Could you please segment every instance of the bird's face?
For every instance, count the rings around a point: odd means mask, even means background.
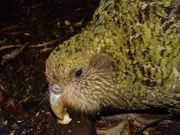
[[[111,91],[112,88],[109,87],[112,85],[111,70],[111,64],[110,59],[108,56],[102,55],[91,55],[79,53],[75,56],[70,56],[66,58],[61,58],[61,60],[57,60],[56,56],[50,56],[48,60],[47,59],[46,69],[46,73],[47,79],[49,83],[50,98],[50,102],[55,104],[59,104],[60,101],[65,107],[70,108],[73,110],[88,113],[94,113],[100,110],[102,106],[109,103],[109,99],[110,95],[108,95],[109,91]]]

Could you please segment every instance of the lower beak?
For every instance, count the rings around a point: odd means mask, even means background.
[[[65,105],[61,97],[61,94],[59,94],[57,95],[50,91],[50,105],[52,110],[57,117],[58,118],[58,122],[62,124],[66,124],[70,123],[72,119],[70,118],[69,113],[65,110],[68,108],[65,108]]]

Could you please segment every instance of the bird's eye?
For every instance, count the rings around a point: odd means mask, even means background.
[[[75,72],[75,77],[77,78],[81,77],[83,73],[83,69],[81,68],[76,71]]]

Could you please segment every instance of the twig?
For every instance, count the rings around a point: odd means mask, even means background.
[[[5,49],[13,48],[17,47],[21,47],[21,44],[10,44],[12,45],[8,45],[2,46],[0,47],[0,51],[4,50]]]
[[[29,47],[34,48],[42,47],[47,45],[52,44],[60,40],[61,39],[63,38],[58,38],[56,39],[55,39],[51,41],[40,44],[34,45],[29,45]]]
[[[44,48],[40,49],[40,53],[44,53],[48,51],[50,51],[54,49],[54,47],[50,47],[48,48]]]
[[[52,44],[60,40],[62,40],[62,36],[61,38],[58,38],[51,41],[40,44],[34,45],[27,45],[31,48],[35,48],[42,47],[47,45]],[[5,49],[13,48],[20,47],[20,49],[22,45],[20,44],[12,44],[10,45],[1,46],[0,48],[0,52],[1,51]]]
[[[22,23],[18,24],[7,27],[0,29],[1,33],[3,31],[8,31],[9,30],[18,28],[20,25],[22,28],[21,24]]]
[[[23,49],[28,45],[26,44],[14,50],[9,53],[2,56],[1,66],[2,65],[3,65],[9,60],[16,58],[19,54],[20,53],[24,50]]]

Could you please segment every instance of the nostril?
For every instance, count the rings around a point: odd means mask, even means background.
[[[55,94],[60,94],[60,93],[62,89],[59,85],[55,84],[51,84],[50,86],[49,84],[49,91],[53,92]]]

